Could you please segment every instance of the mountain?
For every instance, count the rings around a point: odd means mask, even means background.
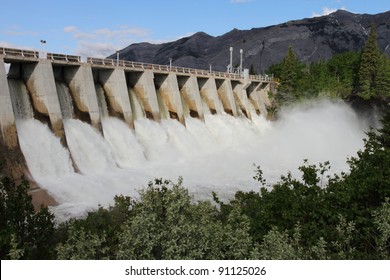
[[[354,14],[343,10],[339,10],[329,15],[320,17],[302,19],[262,28],[254,28],[250,30],[241,30],[235,29],[221,36],[213,37],[203,32],[199,32],[189,37],[182,38],[176,41],[160,44],[140,43],[131,45],[120,51],[120,59],[125,60],[167,65],[171,57],[175,66],[204,69],[209,69],[211,63],[214,71],[226,71],[230,56],[229,48],[233,46],[233,64],[238,66],[240,58],[239,49],[243,49],[243,67],[248,69],[252,65],[257,72],[261,73],[271,65],[280,62],[284,57],[290,44],[298,57],[304,62],[312,62],[321,59],[328,59],[334,54],[349,51],[359,50],[363,47],[372,23],[376,25],[379,47],[390,56],[390,11],[374,15],[364,14]],[[112,54],[110,58],[115,58],[117,54]]]

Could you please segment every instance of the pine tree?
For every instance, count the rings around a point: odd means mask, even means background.
[[[362,52],[361,60],[360,65],[358,76],[359,76],[359,91],[358,95],[364,99],[368,100],[376,96],[376,91],[378,74],[378,70],[380,62],[380,50],[377,41],[377,35],[374,24],[372,22],[370,33],[365,46]]]
[[[379,64],[377,77],[376,96],[377,96],[382,99],[390,97],[390,60],[385,56],[387,55],[382,55],[380,58],[380,62]]]
[[[281,82],[278,91],[278,100],[280,103],[291,102],[295,97],[296,92],[297,82],[299,78],[300,67],[300,63],[295,54],[291,46],[289,46],[287,53],[285,57],[282,62],[280,80],[281,78]]]

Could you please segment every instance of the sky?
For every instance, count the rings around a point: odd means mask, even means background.
[[[377,14],[390,10],[390,0],[295,0],[291,1],[281,0],[151,0],[77,0],[58,1],[48,0],[0,0],[1,13],[0,20],[0,47],[18,48],[65,54],[69,54],[93,57],[105,57],[131,44],[140,42],[161,43],[172,41],[189,36],[197,32],[201,31],[213,36],[219,36],[236,28],[242,30],[273,25],[288,21],[328,14],[338,9],[342,9],[355,13]],[[47,41],[42,45],[41,40]]]

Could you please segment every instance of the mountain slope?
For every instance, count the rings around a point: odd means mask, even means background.
[[[173,65],[193,68],[208,69],[211,63],[213,71],[225,71],[229,61],[229,48],[233,46],[233,65],[239,65],[239,49],[243,49],[243,68],[249,68],[252,64],[256,71],[260,73],[267,69],[270,65],[280,62],[286,54],[288,46],[292,46],[298,57],[305,62],[309,62],[330,58],[333,54],[351,50],[355,51],[363,48],[372,21],[377,29],[379,47],[389,55],[390,51],[390,11],[376,15],[360,14],[354,14],[343,10],[339,10],[327,16],[290,21],[282,24],[261,28],[254,28],[250,30],[239,30],[235,29],[221,36],[214,37],[202,32],[197,33],[189,37],[183,38],[176,41],[162,44],[153,44],[145,43],[133,44],[120,51],[120,59],[126,60],[160,64],[169,64],[169,58],[173,58]],[[115,54],[109,57],[115,58]]]

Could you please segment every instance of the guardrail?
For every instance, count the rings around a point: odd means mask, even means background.
[[[206,70],[190,68],[153,64],[112,59],[87,57],[87,63],[93,65],[97,65],[113,67],[120,66],[126,69],[145,70],[150,70],[167,73],[172,72],[184,74],[192,74],[202,76],[209,76],[225,78],[239,79],[243,79],[243,75],[235,73],[222,72]],[[18,57],[39,59],[39,51],[33,51],[0,47],[0,51],[5,57],[8,56]],[[65,62],[82,63],[80,56],[51,53],[47,53],[45,58],[54,62],[55,61]],[[273,82],[274,80],[273,76],[263,75],[249,75],[249,79],[264,82]]]
[[[191,68],[178,67],[174,66],[153,64],[112,59],[96,58],[88,57],[86,62],[95,65],[108,66],[113,67],[118,66],[126,68],[124,69],[145,70],[152,70],[162,72],[172,72],[186,74],[193,74],[203,76],[210,76],[226,78],[240,79],[244,78],[242,74],[232,73],[213,71]],[[274,77],[266,75],[249,75],[249,79],[268,82],[272,82]]]
[[[46,58],[51,60],[53,61],[57,61],[74,62],[81,62],[81,58],[80,56],[70,55],[61,54],[51,53],[47,53],[47,57]]]
[[[0,53],[1,53],[5,56],[11,56],[27,58],[34,58],[38,59],[39,57],[39,52],[37,51],[26,50],[9,48],[0,47]]]

